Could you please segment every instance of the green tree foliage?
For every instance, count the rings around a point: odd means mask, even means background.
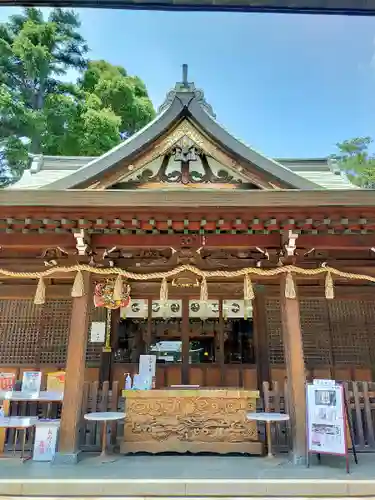
[[[105,61],[90,61],[88,67],[79,83],[82,90],[98,97],[105,108],[111,108],[117,116],[121,118],[121,132],[131,135],[153,119],[155,113],[144,83],[139,77],[128,76],[124,68],[118,66],[114,66]]]
[[[140,129],[152,119],[155,113],[144,84],[139,78],[128,76],[124,68],[111,65],[104,61],[87,62],[88,46],[79,32],[80,22],[75,12],[58,9],[53,9],[47,20],[39,9],[29,8],[20,15],[11,16],[7,22],[0,24],[0,185],[5,185],[19,178],[28,163],[29,153],[57,155],[100,155],[119,143],[122,135],[127,136]],[[66,83],[67,73],[72,70],[79,71],[80,78],[74,83]]]
[[[44,137],[48,134],[44,110],[46,102],[52,94],[63,94],[66,90],[59,79],[70,69],[83,70],[86,66],[85,55],[88,51],[88,47],[78,31],[80,24],[78,18],[73,12],[54,9],[47,20],[44,20],[42,12],[36,8],[25,9],[21,15],[10,16],[8,22],[0,24],[0,136],[2,156],[2,172],[4,178],[8,167],[10,176],[17,178],[25,167],[28,152],[35,153],[43,153]]]
[[[369,152],[369,148],[373,140],[369,137],[360,137],[335,144],[339,152],[331,157],[338,161],[339,166],[348,176],[352,182],[364,188],[375,189],[375,156]]]

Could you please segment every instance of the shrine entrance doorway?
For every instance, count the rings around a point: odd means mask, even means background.
[[[113,380],[122,379],[124,374],[130,371],[136,374],[140,354],[149,353],[156,355],[157,361],[156,386],[160,388],[175,385],[198,385],[202,387],[217,387],[224,386],[257,389],[257,375],[253,320],[240,318],[209,317],[204,319],[193,317],[188,313],[192,301],[182,299],[181,317],[157,318],[132,318],[120,319],[114,353]]]

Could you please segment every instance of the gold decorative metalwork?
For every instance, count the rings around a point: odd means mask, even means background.
[[[178,277],[173,279],[172,282],[172,286],[180,288],[193,288],[201,286],[197,278],[184,277],[182,276],[183,277]]]

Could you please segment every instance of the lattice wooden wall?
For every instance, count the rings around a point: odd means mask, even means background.
[[[266,303],[267,325],[267,330],[269,342],[269,356],[270,364],[273,365],[284,364],[284,355],[282,335],[282,330],[280,310],[280,301],[277,299],[269,298],[264,302]]]
[[[0,340],[1,344],[0,353],[0,364],[6,364],[27,365],[35,363],[39,341],[39,326],[41,319],[41,309],[34,305],[32,300],[24,299],[19,299],[15,300],[0,300]]]
[[[330,334],[328,318],[327,299],[302,299],[300,302],[300,315],[305,361],[306,368],[314,368],[318,366],[329,366],[331,354]]]
[[[375,340],[375,302],[370,301],[350,300],[336,300],[329,303],[329,318],[335,364],[343,365],[371,366],[374,362]]]
[[[319,366],[340,365],[348,365],[366,367],[374,366],[375,358],[375,301],[343,300],[339,299],[329,300],[316,298],[312,299],[301,299],[300,304],[300,312],[306,368],[314,368]],[[284,357],[281,327],[280,304],[279,299],[269,297],[266,301],[267,321],[267,327],[269,339],[269,351],[270,363],[276,365],[284,365]]]
[[[57,300],[49,300],[42,306],[36,306],[40,311],[41,322],[35,325],[37,329],[39,325],[40,338],[39,347],[35,361],[35,365],[44,364],[60,365],[64,366],[66,359],[70,321],[72,303],[72,299],[61,299]]]
[[[72,299],[61,299],[47,300],[43,306],[34,306],[33,299],[14,299],[10,300],[0,300],[0,365],[35,366],[46,364],[65,366],[71,313]],[[88,339],[86,358],[88,363],[95,363],[100,360],[101,345],[91,344]],[[96,309],[93,305],[89,320],[89,330],[91,321],[105,321],[105,312],[104,308]]]

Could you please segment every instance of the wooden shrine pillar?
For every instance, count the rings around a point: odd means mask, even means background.
[[[288,411],[290,416],[293,448],[292,450],[293,460],[294,464],[302,464],[306,462],[306,409],[305,382],[306,384],[302,336],[298,295],[296,291],[296,298],[287,298],[285,294],[287,282],[287,275],[285,274],[281,277],[280,300],[280,307],[282,326],[284,350],[287,376],[287,382],[288,394],[284,395],[288,398]]]
[[[271,372],[269,358],[269,339],[267,325],[267,316],[265,291],[265,287],[262,285],[257,285],[256,288],[255,297],[253,301],[253,322],[255,346],[255,360],[257,368],[257,379],[258,389],[263,395],[263,382],[271,382]]]
[[[219,314],[218,333],[217,331],[219,337],[218,341],[217,360],[220,366],[220,384],[223,388],[225,385],[225,353],[224,322],[223,299],[219,299]]]
[[[100,359],[99,380],[100,385],[107,381],[112,383],[113,369],[112,371],[113,361],[113,352],[116,347],[118,340],[118,331],[120,320],[120,308],[113,310],[106,310],[106,337],[105,346],[103,347]]]
[[[64,396],[62,408],[59,443],[59,451],[54,458],[57,463],[75,463],[78,461],[79,449],[79,430],[81,419],[83,392],[85,377],[86,352],[88,332],[88,321],[92,298],[90,273],[85,271],[83,273],[84,289],[84,296],[73,298],[68,345]]]
[[[190,334],[189,311],[189,299],[185,297],[182,300],[182,312],[181,335],[182,346],[181,353],[181,358],[182,363],[181,368],[181,382],[186,385],[190,383],[190,367],[189,363],[190,351]]]

